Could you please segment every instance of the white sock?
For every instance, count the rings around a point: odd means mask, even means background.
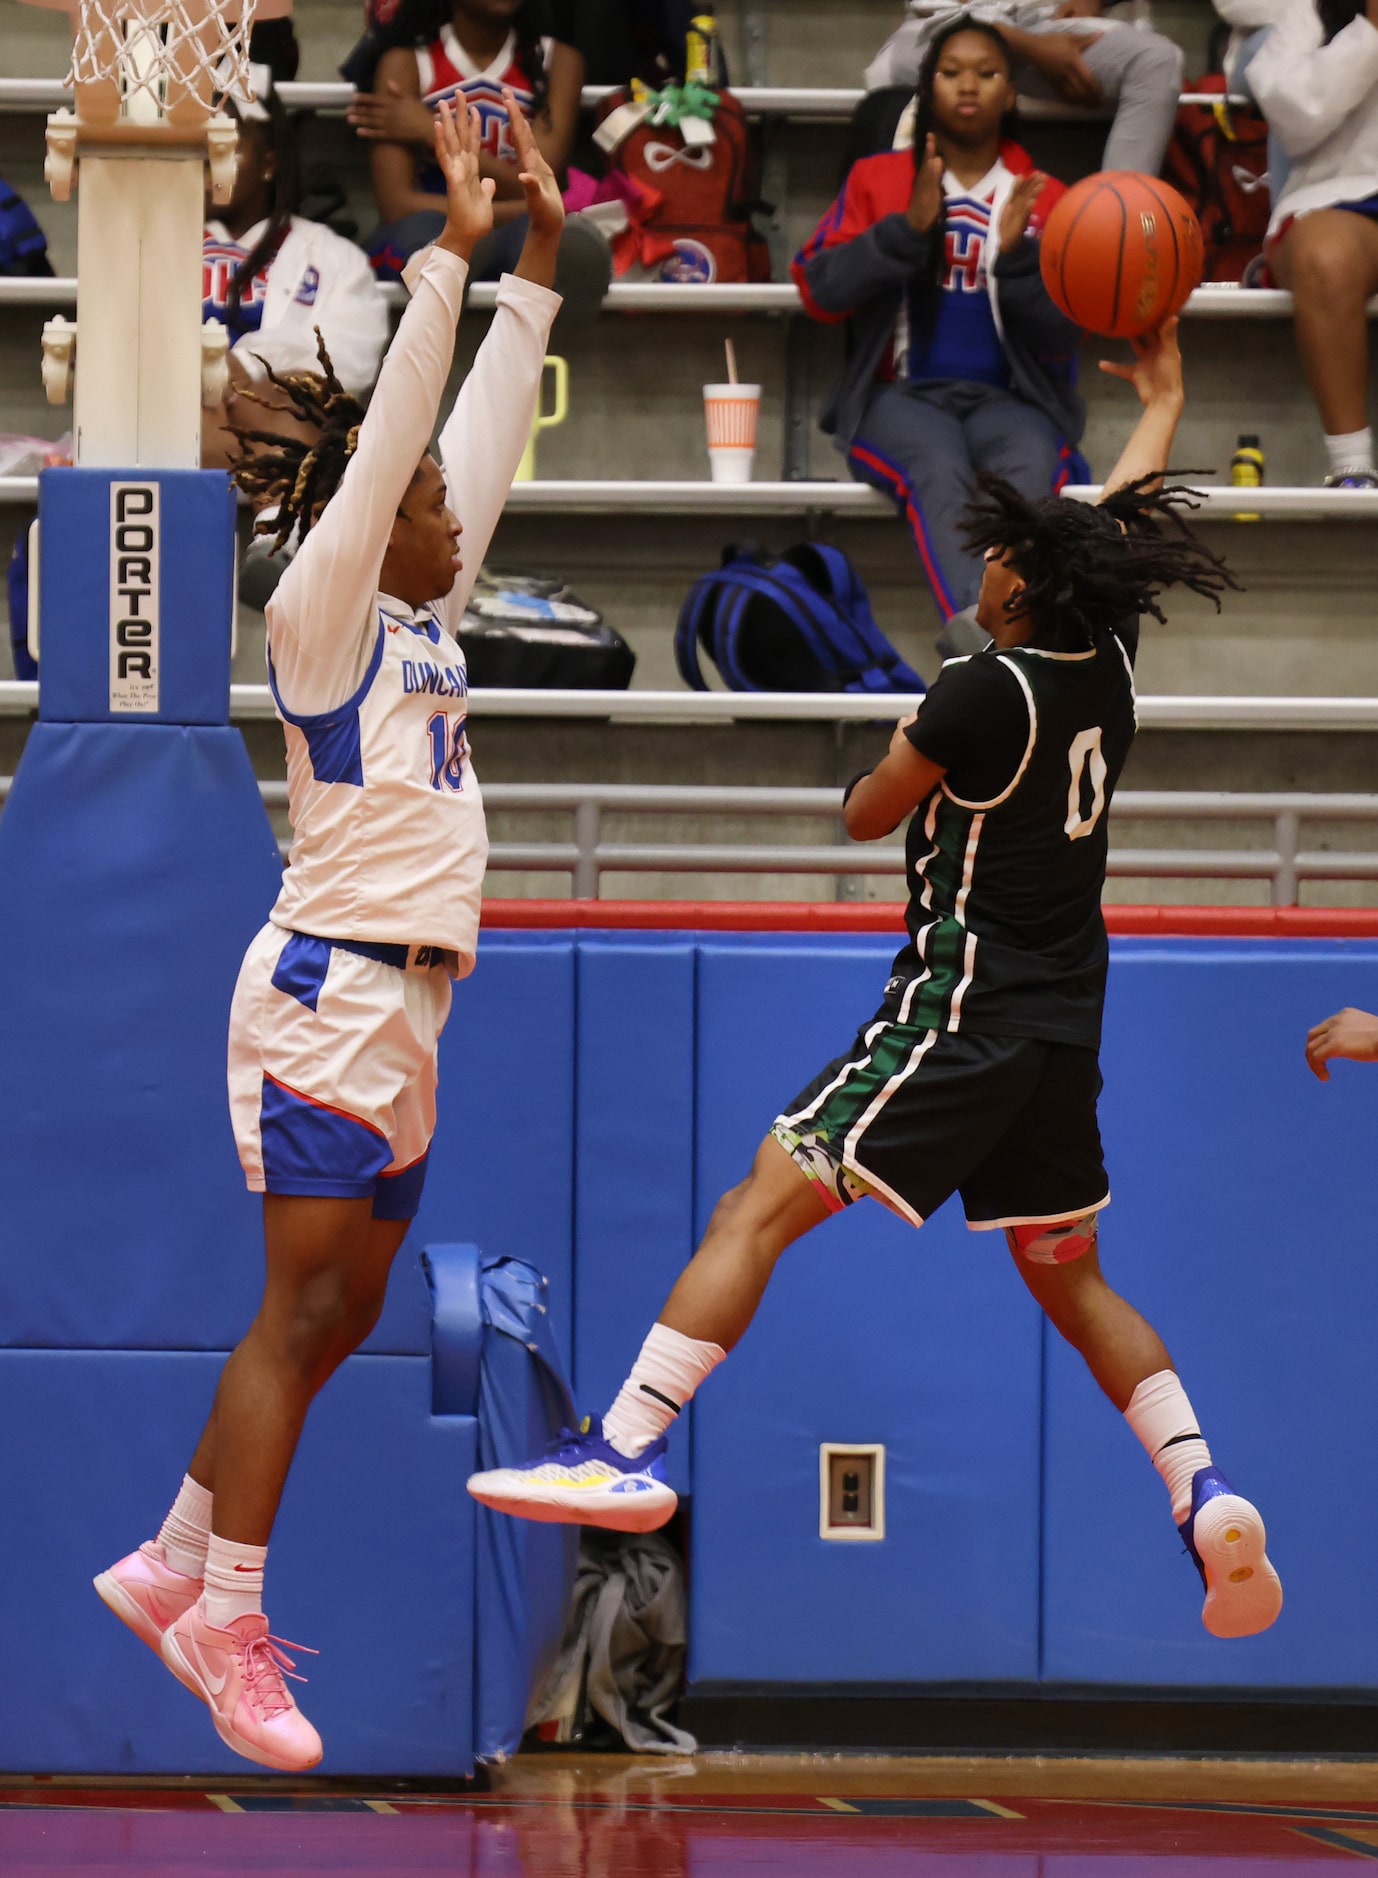
[[[162,1524],[158,1537],[164,1548],[167,1562],[173,1570],[195,1578],[204,1576],[212,1512],[212,1494],[186,1474],[173,1506]]]
[[[267,1548],[233,1542],[211,1533],[205,1567],[204,1607],[207,1620],[216,1627],[223,1628],[242,1616],[261,1612]]]
[[[1330,465],[1330,473],[1335,476],[1364,473],[1374,474],[1373,437],[1371,426],[1354,432],[1324,436]]]
[[[1124,1416],[1142,1444],[1170,1492],[1174,1520],[1180,1525],[1191,1511],[1192,1479],[1196,1472],[1211,1465],[1211,1453],[1199,1430],[1195,1414],[1175,1372],[1168,1368],[1145,1379],[1136,1388]]]
[[[658,1322],[652,1326],[632,1371],[603,1420],[604,1438],[621,1453],[635,1458],[668,1428],[700,1384],[727,1353],[715,1343],[694,1340]]]

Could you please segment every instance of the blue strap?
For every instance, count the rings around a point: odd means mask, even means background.
[[[726,680],[735,689],[758,689],[741,669],[738,652],[742,632],[748,622],[751,602],[758,596],[776,605],[800,634],[811,654],[825,671],[840,672],[835,643],[836,627],[831,606],[800,581],[783,578],[778,571],[738,565],[731,570],[740,595],[734,603],[717,614],[714,656]]]
[[[680,610],[674,636],[674,652],[677,668],[683,681],[693,689],[704,692],[709,689],[700,664],[698,647],[706,610],[716,604],[717,590],[722,578],[721,572],[714,572],[694,582]]]
[[[432,1413],[436,1415],[475,1415],[478,1407],[483,1328],[479,1282],[481,1256],[477,1247],[467,1244],[428,1245],[420,1257],[432,1297]]]

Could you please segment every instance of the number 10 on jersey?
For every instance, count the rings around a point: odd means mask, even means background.
[[[454,717],[445,712],[435,712],[427,722],[427,733],[429,741],[430,783],[434,790],[448,789],[455,792],[462,791],[464,763],[467,756],[466,715]]]

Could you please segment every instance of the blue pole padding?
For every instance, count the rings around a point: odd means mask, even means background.
[[[227,724],[235,552],[235,500],[226,474],[222,471],[52,468],[39,477],[40,718],[48,722]]]

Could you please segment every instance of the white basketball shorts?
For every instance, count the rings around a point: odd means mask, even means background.
[[[373,1198],[375,1218],[410,1220],[418,1210],[435,1119],[438,1039],[451,1007],[451,977],[443,963],[400,965],[268,923],[254,938],[243,960],[231,1008],[228,1059],[229,1109],[249,1190],[276,1194]],[[426,949],[378,946],[370,950],[408,960]]]

